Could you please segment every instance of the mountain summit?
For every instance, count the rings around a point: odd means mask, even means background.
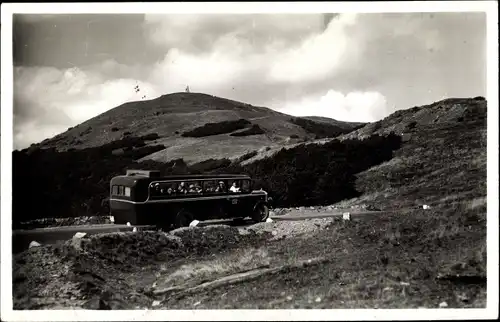
[[[320,138],[337,136],[361,127],[363,123],[342,122],[326,118],[295,117],[269,109],[206,94],[182,92],[164,95],[152,100],[128,102],[99,115],[35,146],[41,148],[55,148],[60,151],[101,146],[126,137],[148,137],[147,145],[164,145],[165,149],[144,157],[144,161],[148,159],[163,162],[181,158],[190,163],[212,158],[217,159],[224,158],[233,159],[250,152],[268,147],[277,148],[284,145],[308,141]]]

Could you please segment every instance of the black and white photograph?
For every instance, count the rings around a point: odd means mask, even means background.
[[[1,212],[2,320],[209,320],[216,319],[245,320],[455,319],[498,318],[498,3],[494,1],[432,1],[426,2],[389,2],[123,3],[2,4]]]

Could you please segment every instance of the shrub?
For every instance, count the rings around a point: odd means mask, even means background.
[[[230,136],[245,136],[256,135],[265,134],[265,131],[258,126],[260,125],[255,124],[251,127],[245,130],[239,132],[231,133]]]
[[[115,127],[112,127],[111,130],[112,132],[116,132],[119,131],[119,128]]]
[[[290,119],[291,122],[301,127],[308,133],[314,134],[316,139],[328,138],[329,137],[335,137],[347,133],[351,132],[364,125],[360,124],[351,128],[343,128],[335,125],[322,122],[318,122],[299,117],[295,117]]]
[[[145,141],[151,140],[155,140],[159,138],[159,135],[156,133],[149,133],[151,134],[144,135],[140,138]]]
[[[283,149],[271,158],[265,158],[244,166],[226,159],[211,159],[189,166],[181,159],[163,163],[150,160],[137,162],[140,158],[165,148],[163,145],[146,146],[142,138],[128,136],[124,138],[96,148],[87,148],[70,152],[57,152],[55,148],[47,149],[36,148],[28,153],[28,149],[13,152],[13,224],[16,225],[20,222],[45,217],[75,217],[85,215],[106,215],[110,212],[107,204],[103,207],[102,200],[109,196],[109,182],[112,177],[124,173],[127,168],[158,169],[164,175],[198,173],[247,173],[254,179],[254,189],[264,188],[273,197],[275,207],[285,207],[299,205],[327,204],[360,195],[354,186],[355,174],[392,158],[392,152],[400,147],[401,137],[397,135],[381,136],[375,135],[363,140],[346,140],[342,142],[336,140],[320,145],[300,145],[291,149]],[[255,155],[257,151],[252,151],[241,157],[246,159]]]
[[[208,123],[200,127],[198,127],[190,131],[185,132],[181,135],[184,137],[203,137],[222,134],[229,133],[242,129],[246,127],[252,123],[247,120],[243,119],[238,119],[240,120],[224,121],[216,123]]]
[[[297,139],[300,137],[298,135],[294,134],[289,137],[292,139]]]
[[[259,153],[256,151],[251,151],[239,157],[236,161],[236,163],[240,163],[253,157],[257,155]]]
[[[47,217],[74,217],[84,215],[107,215],[109,210],[101,207],[101,200],[109,196],[109,181],[113,176],[124,173],[126,168],[133,166],[138,159],[165,148],[161,145],[140,147],[145,143],[138,137],[127,137],[102,146],[61,152],[57,152],[55,148],[45,149],[36,149],[30,154],[27,149],[13,152],[13,216],[13,225],[23,221]],[[28,198],[32,202],[26,203],[24,198]],[[121,155],[113,155],[113,151],[117,153]]]

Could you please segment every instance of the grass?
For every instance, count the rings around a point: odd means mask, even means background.
[[[196,308],[375,308],[437,308],[441,302],[446,301],[449,307],[484,307],[486,286],[482,279],[471,284],[466,278],[453,280],[438,280],[438,276],[452,272],[468,276],[485,274],[486,261],[485,220],[480,220],[469,226],[468,219],[475,216],[480,218],[485,212],[485,208],[468,209],[467,202],[453,208],[428,211],[415,210],[411,213],[365,218],[355,222],[333,221],[330,229],[302,238],[297,237],[268,243],[267,252],[277,262],[293,262],[306,257],[327,256],[330,262],[262,277],[255,280],[228,287],[210,290],[210,298],[208,291],[178,299],[167,300],[166,305],[171,308],[187,308],[200,301]],[[286,299],[293,295],[293,300]]]
[[[157,284],[157,288],[166,288],[183,284],[195,285],[203,282],[217,279],[217,278],[258,268],[270,266],[270,259],[266,248],[249,248],[241,251],[237,251],[221,258],[211,259],[182,265],[172,272],[168,265],[164,264],[160,267],[162,272],[159,282]]]

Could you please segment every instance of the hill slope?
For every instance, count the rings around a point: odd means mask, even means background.
[[[383,209],[397,208],[395,212],[365,217],[361,220],[344,221],[340,219],[324,223],[318,221],[261,223],[245,229],[223,227],[182,229],[168,235],[157,233],[110,234],[84,240],[76,251],[67,241],[66,245],[36,247],[16,256],[14,266],[14,306],[19,309],[59,308],[65,306],[97,308],[103,303],[116,309],[133,308],[219,309],[264,308],[438,308],[444,304],[451,308],[484,308],[486,304],[486,248],[486,130],[487,102],[482,98],[470,99],[449,99],[425,106],[395,113],[377,123],[370,124],[337,140],[321,140],[284,149],[267,158],[256,160],[245,165],[222,161],[204,163],[204,168],[217,172],[245,172],[251,175],[285,206],[338,202],[339,207],[369,202]],[[42,180],[30,182],[31,177],[16,176],[22,184],[14,187],[14,215],[20,215],[18,205],[33,205],[22,214],[42,209],[54,211],[55,197],[64,202],[67,196],[77,195],[69,204],[78,208],[81,203],[91,203],[89,197],[107,193],[107,178],[124,167],[158,168],[166,173],[199,171],[198,166],[187,166],[177,159],[177,166],[151,161],[134,163],[154,147],[140,147],[142,140],[116,142],[102,150],[92,149],[62,153],[38,150],[29,155],[22,152],[15,153],[13,166],[28,171],[41,165],[45,166]],[[258,266],[277,270],[246,280],[205,288],[190,288],[190,292],[176,291],[172,283],[184,279],[197,285]],[[110,151],[121,145],[140,145],[121,156],[115,156]],[[174,292],[154,294],[158,288]],[[421,209],[423,204],[431,205],[431,209]],[[76,170],[87,171],[86,177]]]
[[[486,165],[486,101],[479,99],[450,99],[426,106],[395,113],[376,123],[367,125],[359,130],[340,138],[345,141],[326,139],[291,145],[281,146],[262,152],[253,151],[236,160],[231,161],[219,156],[193,164],[187,164],[183,158],[176,158],[168,163],[147,159],[164,150],[165,146],[141,137],[127,137],[99,147],[79,149],[74,151],[57,152],[55,148],[43,149],[33,148],[29,151],[16,151],[13,156],[14,193],[13,198],[14,222],[47,217],[69,217],[107,214],[108,183],[113,176],[123,173],[128,167],[158,169],[165,173],[234,172],[246,172],[254,177],[257,189],[262,186],[274,197],[280,207],[300,205],[327,204],[347,200],[351,203],[370,201],[382,207],[427,203],[445,198],[468,198],[485,196]],[[358,140],[375,131],[383,136],[371,135],[369,140]],[[456,110],[461,105],[461,113],[452,114],[447,112]],[[239,140],[227,134],[226,140]],[[385,137],[391,130],[398,134]],[[387,198],[394,198],[393,202],[387,204]],[[27,197],[34,202],[25,203]],[[403,127],[405,135],[399,135]]]
[[[130,102],[114,108],[39,144],[33,146],[33,148],[56,148],[59,152],[74,148],[78,149],[101,146],[128,136],[135,137],[149,135],[154,139],[146,142],[146,145],[164,145],[165,149],[144,157],[143,160],[153,160],[161,162],[182,158],[188,163],[197,162],[212,158],[236,158],[244,154],[267,146],[278,147],[288,143],[304,141],[320,137],[333,137],[360,127],[364,123],[350,123],[322,118],[321,122],[310,120],[308,128],[294,121],[300,119],[269,109],[200,93],[174,93],[146,101]],[[194,136],[184,135],[191,131],[206,127],[208,123],[212,123],[211,129],[221,129],[212,133],[201,131],[203,135]],[[245,119],[246,125],[229,127],[224,122],[237,122]],[[315,124],[322,129],[316,134]],[[243,131],[253,127],[259,131]],[[235,135],[235,132],[243,132]]]

